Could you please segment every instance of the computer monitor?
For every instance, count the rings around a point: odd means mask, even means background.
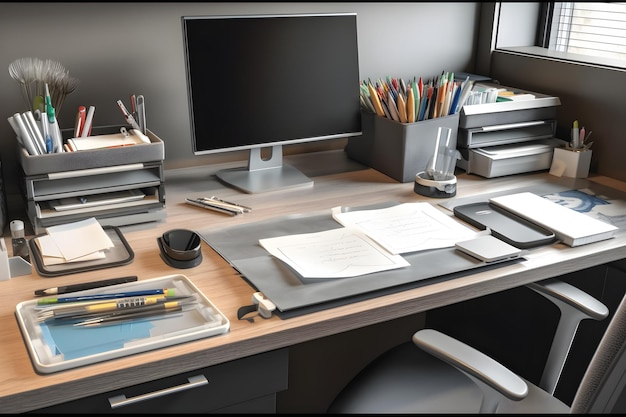
[[[357,13],[254,15],[228,16],[182,16],[182,22],[193,153],[199,155],[244,150],[249,150],[248,167],[221,170],[216,175],[222,181],[244,192],[253,193],[291,187],[312,185],[312,180],[293,167],[283,163],[283,145],[357,136],[361,134],[357,24]],[[265,158],[261,148],[271,148],[271,157]]]

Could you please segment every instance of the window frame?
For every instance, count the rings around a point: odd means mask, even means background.
[[[492,38],[489,42],[485,40],[478,45],[490,45],[490,51],[487,55],[490,59],[491,53],[498,52],[520,54],[539,58],[563,61],[593,67],[598,67],[626,72],[626,60],[621,60],[552,50],[548,49],[550,35],[549,31],[555,11],[555,2],[529,3],[518,3],[496,2],[494,3],[483,3],[481,13],[481,25],[491,23],[491,29],[490,34]],[[519,14],[507,14],[503,8],[516,7],[528,13],[528,18],[516,20]],[[484,54],[478,52],[477,68],[491,68]],[[519,46],[500,46],[504,38],[521,40]],[[532,15],[536,12],[535,24],[532,24]],[[525,41],[525,39],[534,39],[534,42]],[[538,12],[534,10],[539,6]]]

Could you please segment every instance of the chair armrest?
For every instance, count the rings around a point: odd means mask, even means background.
[[[539,386],[550,394],[554,394],[559,381],[572,344],[580,322],[585,319],[602,320],[608,316],[609,310],[605,305],[585,292],[558,279],[552,278],[535,283],[527,284],[529,288],[540,294],[555,304],[559,309],[561,314],[541,379]]]
[[[502,396],[518,401],[528,396],[528,387],[525,381],[496,361],[477,350],[453,338],[433,329],[423,329],[418,331],[413,335],[412,340],[418,347],[458,369],[474,380],[483,391],[486,397],[497,398],[490,401],[494,411],[499,401],[497,397],[502,398]]]
[[[571,285],[557,279],[548,279],[540,282],[527,284],[528,287],[539,293],[547,298],[551,297],[567,304],[575,308],[591,318],[596,320],[600,320],[606,318],[609,312],[608,308],[602,303],[587,293]]]

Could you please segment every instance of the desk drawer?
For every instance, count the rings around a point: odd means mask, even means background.
[[[196,413],[204,412],[225,413],[230,412],[235,413],[275,413],[275,393],[287,389],[288,375],[288,349],[285,348],[173,376],[49,407],[35,411],[39,413]]]

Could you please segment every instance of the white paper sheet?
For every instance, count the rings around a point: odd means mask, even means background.
[[[61,264],[71,262],[78,262],[105,258],[105,254],[104,251],[99,251],[88,254],[84,256],[78,257],[71,260],[67,260],[62,253],[53,240],[50,235],[43,235],[35,238],[35,243],[37,244],[42,255],[41,257],[44,265],[48,266]]]
[[[69,261],[82,257],[89,254],[113,247],[113,243],[100,224],[95,218],[89,218],[81,221],[54,226],[48,227],[46,230],[51,239],[65,259]],[[49,253],[42,253],[46,257]],[[50,254],[54,256],[57,254]]]
[[[389,253],[359,231],[348,228],[340,228],[321,232],[283,236],[274,238],[260,239],[259,243],[272,255],[283,261],[299,273],[303,278],[339,278],[352,277],[387,270],[405,267],[410,265],[405,259],[398,255],[393,255]]]
[[[405,203],[382,209],[364,210],[341,212],[340,206],[332,209],[332,217],[341,224],[347,227],[353,227],[361,231],[393,254],[400,254],[438,248],[453,247],[456,242],[472,239],[478,236],[477,232],[462,224],[427,202],[420,202],[416,203]]]

